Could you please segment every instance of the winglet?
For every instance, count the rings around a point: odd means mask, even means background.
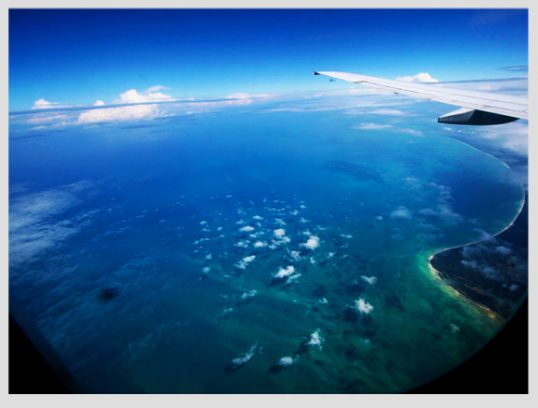
[[[312,74],[315,75],[322,75],[318,72],[316,71]]]

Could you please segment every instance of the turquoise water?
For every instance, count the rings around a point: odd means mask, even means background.
[[[475,241],[486,233],[497,233],[514,219],[523,201],[523,189],[503,162],[442,134],[435,123],[417,121],[419,132],[400,132],[396,128],[360,130],[355,116],[334,112],[274,112],[263,105],[187,116],[167,117],[136,125],[105,125],[13,133],[10,146],[10,307],[36,325],[84,390],[91,392],[186,392],[190,393],[297,392],[398,392],[422,384],[455,366],[482,347],[504,323],[454,292],[430,272],[427,258],[438,249]]]

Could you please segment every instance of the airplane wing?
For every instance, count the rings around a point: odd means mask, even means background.
[[[391,80],[351,73],[341,72],[314,72],[314,75],[321,75],[357,84],[364,83],[389,90],[396,94],[405,95],[462,107],[457,110],[438,117],[438,123],[478,125],[488,125],[505,123],[520,119],[528,120],[528,105],[527,98],[484,92],[478,92],[449,88],[443,86],[411,83],[402,81]]]

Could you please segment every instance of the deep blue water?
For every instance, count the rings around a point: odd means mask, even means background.
[[[84,389],[93,392],[392,392],[417,386],[458,364],[485,344],[501,328],[503,320],[484,311],[437,280],[428,268],[428,257],[436,250],[473,241],[502,230],[515,218],[523,199],[523,189],[507,166],[495,158],[443,135],[435,121],[412,118],[395,118],[391,128],[359,129],[356,116],[336,111],[275,111],[268,103],[152,120],[145,122],[27,130],[12,126],[10,144],[10,307],[37,327]],[[274,277],[281,268],[290,274],[279,280]],[[379,119],[365,115],[362,123]]]

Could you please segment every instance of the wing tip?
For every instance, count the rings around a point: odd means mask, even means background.
[[[321,75],[318,71],[314,71],[313,74],[313,75],[317,76],[315,75]]]

